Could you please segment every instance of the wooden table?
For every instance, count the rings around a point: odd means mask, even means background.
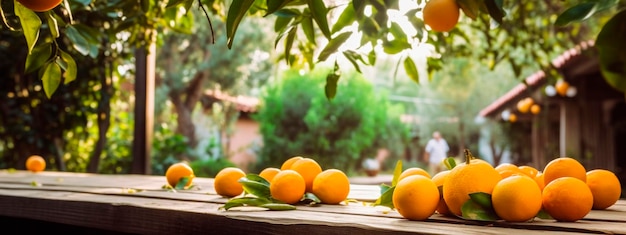
[[[626,234],[626,201],[622,200],[606,210],[590,212],[583,220],[571,223],[537,219],[531,222],[520,223],[467,221],[435,214],[425,221],[411,221],[404,219],[395,211],[386,211],[382,208],[369,206],[365,202],[375,200],[380,194],[376,185],[352,185],[349,197],[360,201],[346,205],[299,206],[295,211],[226,211],[218,209],[228,200],[215,194],[210,178],[195,178],[196,189],[174,192],[162,189],[166,179],[161,176],[123,175],[107,175],[55,172],[32,173],[23,171],[0,170],[0,223],[3,232],[15,228],[27,234],[34,232],[63,232],[67,234],[106,234],[123,233],[146,234],[357,234],[522,234],[548,233],[569,234],[594,233]]]

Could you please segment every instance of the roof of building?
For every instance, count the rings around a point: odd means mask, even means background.
[[[479,112],[479,116],[485,117],[494,115],[509,105],[513,104],[526,96],[528,92],[533,91],[547,83],[546,74],[542,69],[532,74],[524,79],[525,83],[518,84],[506,93],[484,108]],[[585,41],[570,49],[553,59],[551,63],[557,70],[565,67],[575,58],[579,57],[586,50],[593,47],[594,43],[593,39],[588,41]]]

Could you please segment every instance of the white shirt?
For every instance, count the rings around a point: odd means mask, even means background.
[[[429,162],[436,163],[442,162],[447,156],[446,157],[448,150],[449,152],[449,147],[446,141],[442,138],[438,140],[434,139],[429,140],[429,141],[426,146],[426,152],[428,152],[430,156],[429,161]]]

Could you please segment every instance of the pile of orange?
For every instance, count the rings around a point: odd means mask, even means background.
[[[436,212],[443,215],[463,216],[463,205],[470,200],[470,194],[480,193],[489,194],[493,211],[498,218],[510,222],[523,222],[533,220],[542,210],[555,220],[572,222],[582,219],[593,209],[605,209],[616,203],[621,193],[620,183],[615,174],[608,170],[598,169],[587,171],[581,163],[574,158],[562,157],[550,161],[541,172],[532,166],[518,166],[508,163],[504,163],[494,167],[486,161],[475,159],[469,159],[450,170],[439,172],[431,178],[427,172],[418,168],[409,168],[401,173],[393,195],[393,204],[397,211],[405,218],[411,220],[423,220],[428,218]],[[437,188],[441,187],[441,196]]]
[[[322,203],[329,204],[338,204],[346,200],[350,191],[350,183],[348,177],[343,171],[335,169],[328,169],[324,170],[314,159],[300,156],[295,156],[284,161],[280,168],[270,167],[264,169],[258,175],[268,181],[270,186],[270,194],[273,199],[289,204],[299,203],[307,192],[314,194]],[[231,167],[221,170],[214,179],[214,188],[219,195],[227,197],[236,197],[243,193],[243,186],[237,181],[246,175],[240,169]]]

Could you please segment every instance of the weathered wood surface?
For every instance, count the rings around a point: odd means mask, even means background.
[[[622,200],[606,210],[590,212],[583,220],[572,223],[568,223],[537,219],[531,222],[520,223],[467,221],[435,214],[426,221],[407,221],[396,212],[365,205],[379,197],[378,185],[352,185],[349,198],[361,201],[344,205],[299,206],[295,211],[225,211],[218,209],[228,200],[215,194],[211,178],[194,178],[195,189],[174,192],[162,189],[166,181],[163,176],[125,175],[106,175],[54,172],[33,173],[22,171],[10,172],[0,169],[0,216],[31,219],[118,232],[144,234],[295,234],[406,234],[410,233],[429,234],[529,234],[542,233],[577,234],[588,233],[611,234],[626,234],[626,201]]]

